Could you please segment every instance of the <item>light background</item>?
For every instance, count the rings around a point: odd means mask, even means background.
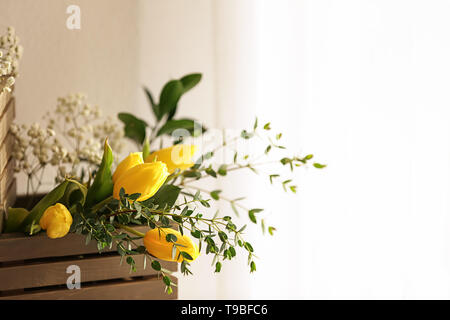
[[[203,82],[182,100],[179,113],[200,119],[212,127],[241,128],[250,125],[256,115],[284,133],[287,145],[297,151],[314,154],[329,166],[324,170],[304,170],[297,177],[300,187],[298,196],[285,195],[280,189],[264,186],[267,181],[250,175],[234,175],[219,186],[232,195],[245,193],[253,207],[265,207],[279,230],[275,238],[262,237],[258,229],[250,235],[260,256],[257,274],[249,275],[244,261],[225,265],[222,275],[214,276],[206,256],[194,264],[195,277],[180,279],[180,298],[359,298],[363,299],[450,298],[449,255],[450,134],[449,130],[450,40],[450,2],[434,0],[344,0],[338,1],[238,0],[72,0],[0,0],[0,27],[15,26],[25,50],[16,89],[18,122],[33,122],[52,106],[58,96],[81,91],[110,114],[125,110],[147,114],[148,108],[140,85],[145,84],[157,92],[166,80],[192,72],[203,72]],[[69,4],[79,4],[82,15],[81,30],[72,31],[65,28],[66,9]]]

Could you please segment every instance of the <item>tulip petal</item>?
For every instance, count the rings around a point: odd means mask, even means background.
[[[134,166],[119,177],[114,185],[113,195],[115,199],[120,199],[120,189],[123,188],[127,194],[141,193],[141,195],[136,201],[143,201],[153,196],[159,189],[162,186],[169,175],[167,167],[163,162],[158,161],[151,163],[145,163]]]

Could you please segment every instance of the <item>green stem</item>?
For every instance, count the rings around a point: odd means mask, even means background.
[[[116,225],[120,228],[142,238],[145,237],[145,234],[138,231],[132,228],[122,224],[117,223]]]
[[[106,203],[110,202],[113,198],[113,196],[112,195],[98,203],[91,208],[92,211],[95,212],[103,207]]]

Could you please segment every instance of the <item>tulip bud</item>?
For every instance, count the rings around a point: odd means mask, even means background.
[[[147,251],[152,255],[159,259],[167,261],[175,261],[180,262],[184,259],[188,260],[180,255],[180,250],[186,252],[195,260],[199,255],[199,251],[198,247],[192,240],[189,236],[185,235],[181,235],[181,233],[175,230],[168,228],[162,228],[160,229],[156,228],[147,232],[143,240],[145,246]],[[181,245],[176,249],[176,253],[174,259],[172,256],[172,252],[174,243],[166,241],[166,237],[168,234],[172,234],[176,236],[177,240],[176,239],[175,243]]]
[[[197,146],[193,145],[185,145],[179,144],[171,147],[159,150],[154,152],[148,156],[144,161],[148,163],[156,160],[164,162],[167,165],[169,173],[173,173],[176,169],[185,170],[193,166],[192,158],[197,150]]]
[[[141,195],[136,201],[143,201],[153,196],[164,183],[169,174],[167,170],[167,166],[162,162],[158,161],[151,163],[145,163],[136,165],[127,170],[118,177],[114,184],[113,195],[115,199],[120,199],[120,191],[123,187],[125,191],[128,194],[140,193]]]
[[[52,239],[64,237],[69,231],[73,220],[71,215],[67,208],[62,204],[58,203],[53,206],[48,207],[43,214],[39,222],[40,226],[43,230],[47,230],[47,236]]]
[[[142,152],[138,152],[134,153],[130,153],[125,159],[120,162],[115,171],[112,177],[113,182],[115,183],[119,177],[123,174],[129,169],[139,164],[143,164],[144,163],[142,155]]]

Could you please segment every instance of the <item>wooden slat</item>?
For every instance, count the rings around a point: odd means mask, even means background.
[[[12,92],[3,92],[3,88],[4,88],[3,84],[0,84],[0,113],[1,115],[4,111],[4,110],[8,104],[12,96]]]
[[[1,113],[0,120],[0,141],[3,141],[5,138],[14,119],[15,115],[15,100],[13,96],[9,102],[9,103],[3,113]]]
[[[14,179],[12,183],[9,187],[4,202],[0,204],[0,235],[1,235],[3,228],[4,222],[7,217],[7,216],[6,212],[9,207],[13,206],[16,200],[16,179]]]
[[[14,179],[14,160],[12,159],[11,158],[6,167],[3,171],[0,176],[0,203],[3,203],[7,197],[8,191]]]
[[[59,300],[156,300],[177,299],[178,296],[177,287],[173,287],[174,291],[171,295],[166,294],[164,290],[165,286],[161,279],[154,277],[149,278],[117,281],[117,282],[100,283],[87,286],[83,286],[79,289],[74,289],[70,290],[66,288],[51,290],[47,290],[26,292],[8,296],[0,296],[0,300]],[[178,280],[172,276],[172,280],[176,285]]]
[[[98,252],[96,242],[92,240],[86,247],[85,242],[85,237],[83,236],[71,233],[62,238],[56,239],[51,239],[46,236],[45,232],[29,237],[25,236],[20,233],[9,233],[0,235],[0,262],[4,262],[22,260],[50,257],[60,257],[96,253]],[[148,227],[139,226],[134,228],[137,230],[143,232],[147,231]],[[105,249],[104,252],[115,251],[114,247],[111,249]]]
[[[11,133],[8,133],[5,139],[2,143],[0,149],[0,172],[4,172],[3,171],[7,164],[9,159],[10,159],[12,153],[13,147],[14,138]]]
[[[117,255],[109,256],[96,255],[95,257],[79,258],[68,259],[63,261],[31,263],[22,265],[0,267],[0,291],[28,288],[32,288],[65,284],[70,274],[66,273],[67,267],[71,265],[76,265],[80,268],[81,280],[82,283],[102,280],[116,279],[129,277],[157,275],[157,272],[153,270],[148,259],[146,269],[143,268],[144,255],[134,256],[136,264],[136,272],[130,273],[130,266],[124,261],[120,264],[121,257]],[[161,262],[162,267],[172,271],[177,271],[177,263]]]

